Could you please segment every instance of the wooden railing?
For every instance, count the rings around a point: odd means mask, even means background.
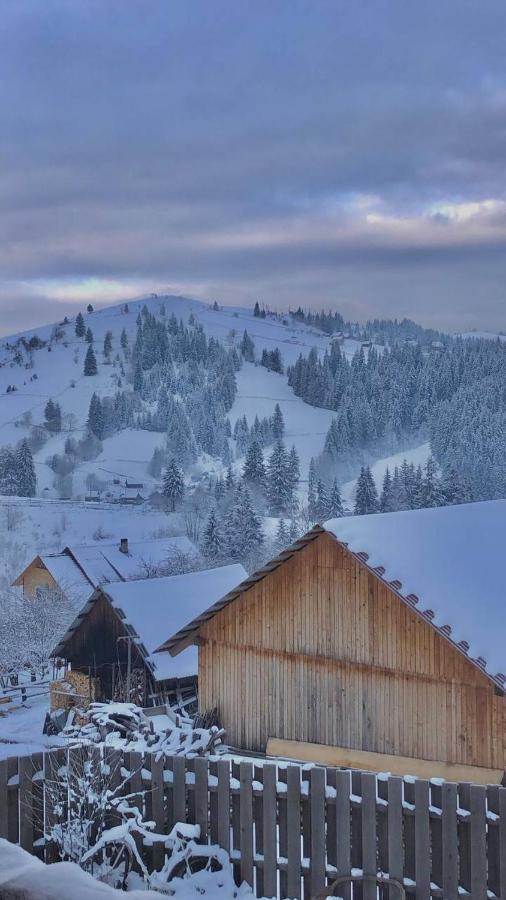
[[[155,821],[157,831],[166,834],[177,821],[199,824],[202,842],[218,844],[230,853],[237,881],[247,880],[259,896],[289,898],[316,896],[339,875],[386,875],[404,885],[407,897],[484,900],[487,896],[506,898],[506,788],[386,777],[343,770],[259,761],[174,757],[162,758],[107,749],[104,753],[108,764],[120,765],[129,779],[128,790],[142,793],[145,817]],[[49,862],[55,858],[55,848],[44,839],[44,819],[51,815],[45,789],[45,779],[68,761],[67,755],[80,751],[65,749],[0,761],[0,834]],[[394,888],[383,884],[380,895],[372,881],[357,881],[353,888],[351,883],[339,887],[339,895],[348,900],[375,900],[379,896],[397,898]],[[163,847],[155,845],[144,850],[147,864],[159,868],[163,859]]]

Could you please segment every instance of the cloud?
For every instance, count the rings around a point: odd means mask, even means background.
[[[504,254],[506,63],[503,51],[506,9],[500,0],[487,0],[479,6],[455,0],[414,5],[398,0],[373,4],[299,0],[286,4],[196,0],[191,5],[157,0],[45,0],[22,0],[1,9],[0,77],[7,88],[0,124],[0,269],[8,285],[0,286],[0,307],[14,326],[7,296],[15,283],[26,293],[30,316],[38,295],[41,313],[66,297],[108,299],[141,287],[158,291],[164,284],[192,286],[192,294],[247,302],[261,292],[266,303],[345,303],[350,310],[387,316],[401,309],[419,320],[434,323],[434,316],[459,328],[462,317],[474,316],[474,324],[498,327],[503,321]],[[469,284],[475,292],[475,311],[468,309]]]

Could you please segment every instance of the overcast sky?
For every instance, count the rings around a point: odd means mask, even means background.
[[[4,333],[55,319],[74,304],[99,303],[164,290],[244,305],[259,300],[279,309],[298,304],[337,308],[351,318],[409,316],[426,324],[452,329],[506,329],[506,2],[482,0],[387,0],[91,0],[11,0],[0,7],[0,330]]]

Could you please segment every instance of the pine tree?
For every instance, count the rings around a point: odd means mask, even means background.
[[[280,440],[284,437],[284,433],[285,429],[283,415],[280,407],[278,403],[276,403],[272,420],[272,430],[275,440]]]
[[[222,556],[223,542],[220,530],[216,509],[212,508],[204,532],[201,547],[202,553],[207,560],[213,561],[218,560]]]
[[[290,545],[289,531],[283,518],[279,520],[274,546],[276,553],[280,553],[286,549]]]
[[[223,533],[225,555],[233,559],[241,560],[245,562],[249,560],[254,561],[264,540],[259,518],[254,511],[249,492],[242,482],[238,483],[225,519]]]
[[[258,441],[253,440],[248,448],[243,469],[243,477],[247,482],[261,486],[265,483],[266,472],[264,463],[262,450]]]
[[[103,350],[104,356],[109,357],[112,350],[112,333],[109,329],[105,335],[104,339]]]
[[[92,344],[94,340],[93,333],[90,327],[89,326],[86,330],[85,339],[87,343]]]
[[[54,402],[51,398],[47,402],[44,410],[45,424],[46,429],[53,434],[61,433],[62,423],[62,416],[60,404]]]
[[[254,317],[260,317],[261,315],[260,307],[258,301],[255,303],[254,310]]]
[[[312,457],[310,461],[308,475],[308,515],[312,521],[316,521],[317,517],[317,482],[316,467],[314,458]]]
[[[120,344],[123,350],[125,350],[128,345],[128,339],[126,331],[124,327],[123,327],[120,338]]]
[[[227,468],[227,472],[225,480],[225,487],[227,492],[233,490],[235,486],[235,480],[233,470],[231,464]]]
[[[94,309],[91,303],[89,303],[87,307],[87,311],[89,315],[90,314],[93,313]]]
[[[17,495],[24,497],[33,497],[36,493],[36,484],[37,484],[33,458],[30,448],[26,439],[22,439],[15,454],[15,459],[17,478]]]
[[[92,344],[90,344],[87,351],[85,358],[84,365],[84,376],[93,376],[97,374],[98,370],[97,365],[96,358],[94,353]]]
[[[97,438],[101,439],[104,437],[105,423],[104,414],[101,401],[97,394],[93,393],[90,401],[87,424],[90,430]]]
[[[15,454],[9,446],[0,448],[0,494],[5,495],[16,495],[18,487],[17,467]]]
[[[135,392],[141,394],[143,389],[143,375],[142,368],[139,362],[137,362],[134,373],[133,386]]]
[[[344,512],[342,502],[340,491],[338,486],[337,479],[334,478],[330,494],[329,503],[329,518],[337,518],[343,516]]]
[[[389,512],[393,511],[392,484],[392,478],[388,467],[387,466],[384,476],[379,508],[381,512]]]
[[[177,504],[181,502],[184,496],[184,479],[182,471],[179,468],[174,458],[169,462],[164,475],[162,492],[169,502],[170,510],[174,512]]]
[[[430,456],[425,467],[425,475],[422,488],[422,508],[430,508],[444,505],[444,496],[442,490],[437,468],[437,464],[432,456]]]
[[[242,355],[246,361],[254,362],[254,343],[248,334],[247,330],[244,330],[243,336],[241,342],[240,348]]]
[[[75,328],[75,333],[77,337],[84,337],[86,332],[86,328],[83,316],[81,312],[79,312],[76,317]]]
[[[362,467],[357,483],[355,506],[354,511],[355,515],[361,515],[375,513],[378,511],[378,504],[377,489],[369,466]]]
[[[280,515],[288,510],[293,493],[291,485],[291,475],[289,467],[289,462],[285,447],[282,441],[278,440],[275,444],[267,466],[267,482],[266,489],[268,505],[273,515]]]
[[[317,519],[321,524],[331,517],[330,508],[330,498],[323,480],[319,479],[317,483],[316,500]]]

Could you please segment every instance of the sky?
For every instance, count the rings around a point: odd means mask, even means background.
[[[506,329],[506,5],[503,0],[426,0],[422,3],[393,0],[70,0],[11,0],[0,7],[0,332],[4,334],[50,321],[89,302],[102,305],[153,291],[176,293],[241,306],[259,301],[279,310],[297,305],[338,309],[348,318],[406,317],[447,330]]]

